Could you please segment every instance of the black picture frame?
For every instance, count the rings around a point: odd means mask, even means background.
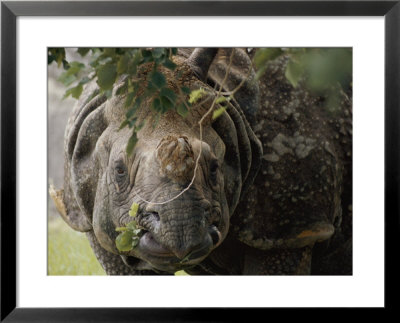
[[[399,236],[399,169],[400,145],[399,140],[400,94],[400,0],[394,1],[99,1],[75,1],[71,2],[45,1],[41,2],[5,1],[1,3],[1,321],[8,322],[134,322],[148,321],[159,322],[174,321],[179,322],[200,321],[236,321],[238,312],[254,311],[250,315],[265,315],[261,309],[202,309],[174,308],[170,309],[84,308],[20,308],[16,306],[17,293],[16,288],[16,191],[17,187],[16,124],[16,81],[16,19],[20,16],[384,16],[385,22],[385,214],[385,309],[395,309],[398,281],[395,262],[399,254],[399,248],[395,238]]]

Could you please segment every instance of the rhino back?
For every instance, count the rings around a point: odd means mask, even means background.
[[[334,232],[331,241],[345,241],[350,238],[352,225],[351,212],[352,190],[352,121],[351,94],[342,93],[339,108],[332,113],[325,109],[321,98],[314,96],[302,87],[295,89],[288,82],[285,77],[286,60],[282,57],[271,64],[260,81],[260,109],[256,116],[257,123],[253,125],[253,129],[263,146],[263,155],[261,168],[248,193],[243,197],[231,219],[232,228],[239,240],[250,246],[264,250],[276,248],[302,248],[310,241],[309,236],[319,232],[321,240]]]

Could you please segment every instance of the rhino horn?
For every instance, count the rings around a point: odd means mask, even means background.
[[[187,64],[188,63],[192,70],[201,81],[206,81],[208,71],[211,64],[218,51],[218,48],[196,48],[187,60]]]
[[[194,165],[194,155],[192,147],[186,136],[173,136],[169,135],[161,139],[157,147],[156,155],[160,165],[160,170],[161,174],[176,182],[181,183],[188,181],[192,177]]]

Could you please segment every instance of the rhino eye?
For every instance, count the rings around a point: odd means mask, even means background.
[[[115,167],[115,173],[117,178],[123,178],[126,174],[126,169],[123,165],[119,165]]]

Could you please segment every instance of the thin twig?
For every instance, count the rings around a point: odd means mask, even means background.
[[[225,95],[232,96],[242,87],[244,83],[249,77],[251,73],[251,67],[249,67],[249,69],[245,78],[242,79],[242,80],[236,88],[230,91],[222,92],[221,95],[227,96]]]

